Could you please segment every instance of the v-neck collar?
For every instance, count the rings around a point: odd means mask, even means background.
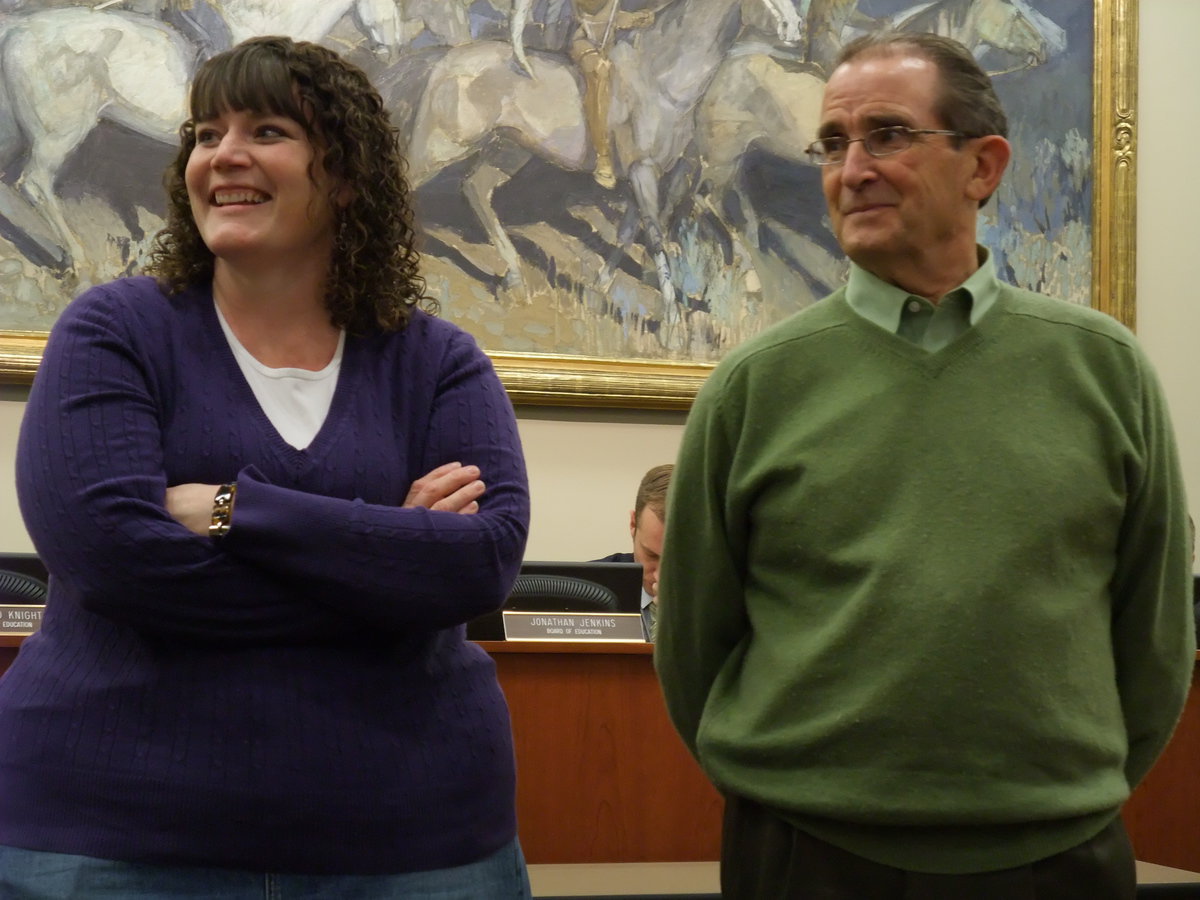
[[[896,333],[885,329],[854,311],[850,306],[848,298],[844,292],[837,301],[846,304],[845,323],[858,336],[865,346],[877,352],[885,352],[924,372],[926,377],[937,378],[959,360],[974,352],[992,338],[995,327],[1001,317],[993,314],[981,319],[978,325],[971,327],[937,350],[929,350]]]
[[[212,344],[215,358],[219,359],[226,377],[237,393],[240,404],[250,411],[272,450],[292,469],[306,467],[325,456],[336,441],[346,414],[358,366],[357,343],[351,335],[346,335],[340,369],[328,412],[312,441],[304,449],[298,448],[286,441],[267,416],[245,376],[220,324],[211,288],[203,290],[202,314],[206,331]]]

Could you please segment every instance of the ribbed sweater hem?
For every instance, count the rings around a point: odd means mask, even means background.
[[[445,802],[420,817],[403,794],[380,789],[356,793],[317,788],[303,797],[247,796],[210,787],[150,783],[131,776],[8,765],[0,769],[0,845],[148,864],[209,867],[319,875],[395,874],[463,865],[483,858],[511,842],[517,833],[512,785],[498,785],[490,797],[474,797],[475,803]]]

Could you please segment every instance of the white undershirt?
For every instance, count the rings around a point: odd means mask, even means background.
[[[313,371],[297,368],[274,368],[266,366],[250,354],[236,337],[220,310],[216,307],[219,322],[242,372],[267,418],[285,441],[296,449],[304,449],[312,442],[327,417],[336,387],[345,341],[345,330],[341,331],[335,353],[329,364],[321,370]]]

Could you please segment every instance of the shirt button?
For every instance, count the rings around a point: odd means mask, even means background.
[[[914,299],[910,301],[907,305],[908,311],[914,313],[918,312],[922,309],[920,302]]]

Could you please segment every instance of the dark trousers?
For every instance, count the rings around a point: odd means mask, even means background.
[[[912,872],[874,862],[820,840],[796,828],[765,807],[741,797],[726,796],[721,859],[721,887],[724,900],[1133,900],[1136,893],[1136,873],[1132,848],[1119,815],[1095,837],[1061,853],[1015,868],[975,874],[947,875]]]

